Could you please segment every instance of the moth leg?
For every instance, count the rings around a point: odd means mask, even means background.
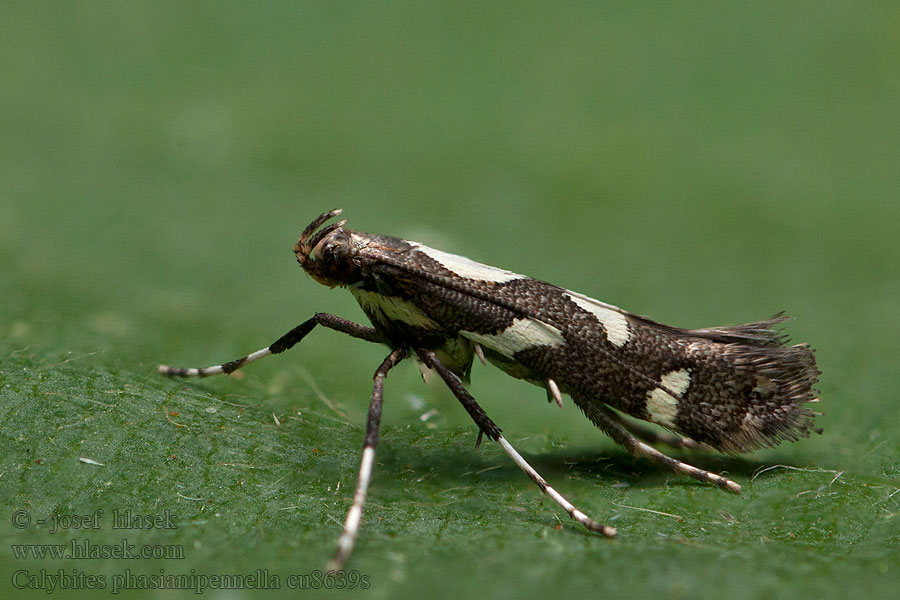
[[[548,402],[555,401],[561,410],[563,408],[563,402],[560,389],[559,390],[558,384],[551,378],[547,378],[547,390]]]
[[[664,432],[654,430],[624,418],[619,414],[614,411],[609,411],[609,416],[615,420],[618,424],[636,437],[652,444],[662,444],[677,448],[700,449],[703,445],[690,438],[681,436],[674,435]]]
[[[383,391],[383,382],[389,371],[409,354],[405,348],[396,348],[387,356],[375,372],[373,388],[367,419],[366,431],[357,483],[352,503],[346,517],[343,532],[338,541],[338,546],[335,554],[326,567],[326,570],[340,571],[352,551],[358,531],[370,481],[378,437],[382,409]]]
[[[416,352],[425,365],[436,370],[444,381],[464,407],[479,428],[479,439],[484,434],[494,441],[498,441],[501,436],[501,430],[487,415],[465,388],[459,378],[448,369],[437,357],[433,350],[417,349]]]
[[[486,414],[456,376],[438,359],[432,350],[418,349],[415,351],[426,365],[436,370],[479,427],[479,440],[483,433],[501,445],[503,449],[512,459],[538,486],[543,492],[547,494],[558,504],[575,520],[588,529],[602,534],[608,537],[614,537],[616,532],[615,528],[603,525],[593,520],[573,505],[550,485],[546,481],[509,443],[502,435],[500,429]]]
[[[326,313],[316,313],[313,317],[294,328],[267,347],[235,360],[219,365],[201,368],[179,368],[161,365],[157,369],[160,374],[181,377],[205,377],[217,374],[229,374],[252,362],[273,354],[278,354],[289,349],[299,342],[318,325],[344,333],[356,338],[372,342],[382,342],[383,338],[375,329]]]
[[[615,441],[634,455],[644,457],[669,468],[677,473],[689,476],[704,482],[712,483],[728,491],[740,493],[741,489],[740,485],[724,477],[698,468],[670,457],[662,453],[646,443],[637,439],[623,426],[618,416],[610,409],[604,406],[592,403],[586,412],[591,420]]]

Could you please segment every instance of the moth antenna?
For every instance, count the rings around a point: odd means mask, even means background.
[[[306,246],[310,251],[314,248],[328,235],[345,224],[347,223],[347,219],[331,224],[321,229],[307,242]]]
[[[324,223],[342,212],[342,209],[334,209],[320,215],[303,230],[299,238],[298,245],[299,248],[307,248],[310,236]]]

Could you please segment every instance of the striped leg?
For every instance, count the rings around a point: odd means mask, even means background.
[[[220,365],[201,368],[177,368],[164,365],[158,366],[158,372],[164,375],[182,377],[205,377],[217,374],[229,374],[252,362],[273,354],[278,354],[289,349],[299,342],[318,325],[338,331],[366,341],[377,342],[383,342],[382,338],[375,329],[326,313],[317,313],[311,318],[297,326],[267,347],[235,360]]]
[[[617,443],[621,445],[634,455],[644,457],[669,468],[677,473],[689,476],[704,482],[714,484],[728,491],[740,493],[741,487],[737,483],[713,473],[695,467],[665,455],[646,443],[639,440],[626,430],[617,414],[607,407],[593,403],[586,403],[581,405],[588,417]]]
[[[593,520],[573,505],[553,488],[546,481],[509,443],[502,435],[500,429],[487,415],[465,388],[459,379],[438,359],[433,351],[418,348],[417,353],[426,365],[436,370],[479,427],[479,441],[484,433],[491,439],[498,442],[504,450],[512,459],[538,486],[543,492],[547,494],[565,510],[572,518],[580,523],[589,530],[597,532],[609,537],[615,537],[615,528],[603,525]]]
[[[609,415],[623,428],[638,438],[652,444],[663,444],[671,447],[678,448],[698,449],[704,446],[689,437],[678,436],[663,432],[654,430],[624,418],[619,414],[614,411],[609,411]]]
[[[361,520],[362,513],[371,476],[378,436],[382,409],[383,391],[383,382],[389,371],[407,356],[408,350],[401,348],[393,350],[384,360],[375,372],[372,395],[368,412],[366,432],[357,484],[352,503],[346,518],[343,532],[339,539],[336,553],[326,566],[326,570],[340,571],[352,551]]]

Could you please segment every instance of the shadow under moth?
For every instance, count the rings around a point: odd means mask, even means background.
[[[737,493],[738,483],[667,456],[653,446],[659,444],[684,448],[706,447],[728,453],[739,453],[810,435],[817,414],[804,405],[818,401],[814,387],[819,375],[813,351],[805,344],[789,345],[779,326],[787,318],[782,312],[764,321],[741,325],[688,330],[661,324],[575,292],[551,284],[402,239],[344,229],[345,221],[324,225],[342,211],[336,209],[321,215],[302,231],[294,250],[300,266],[320,284],[349,288],[371,323],[371,327],[319,312],[264,349],[225,364],[203,368],[158,367],[161,374],[193,378],[232,372],[265,356],[281,353],[297,344],[318,325],[370,342],[386,344],[391,350],[375,372],[357,486],[330,569],[340,570],[353,549],[372,472],[381,416],[384,379],[393,367],[410,355],[439,375],[478,426],[477,446],[484,436],[498,443],[521,469],[574,519],[588,529],[612,538],[616,529],[594,521],[555,490],[523,459],[466,389],[474,358],[492,363],[510,375],[546,389],[548,400],[562,406],[565,393],[598,428],[634,455],[645,457],[674,471]],[[658,424],[671,433],[646,428],[630,418]]]

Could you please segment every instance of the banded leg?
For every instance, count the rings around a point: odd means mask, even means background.
[[[620,426],[638,438],[652,444],[663,444],[675,448],[682,448],[695,449],[702,448],[703,445],[690,438],[681,436],[674,435],[664,432],[654,430],[624,418],[613,410],[608,413]]]
[[[740,493],[741,489],[740,485],[724,477],[698,468],[670,457],[630,434],[622,424],[618,415],[605,406],[592,403],[580,404],[588,417],[617,443],[634,455],[644,457],[664,466],[679,474],[687,475],[703,482],[714,484],[725,490],[736,493]]]
[[[316,313],[313,317],[294,328],[267,347],[235,360],[219,365],[202,368],[179,368],[162,365],[158,366],[158,372],[164,375],[182,377],[205,377],[218,374],[229,374],[252,362],[273,354],[278,354],[289,349],[299,342],[318,325],[344,333],[356,338],[372,342],[383,342],[382,336],[374,329],[327,313]]]
[[[426,365],[436,370],[479,427],[479,441],[484,433],[491,439],[498,442],[504,450],[512,459],[538,486],[543,492],[547,494],[558,504],[575,520],[588,529],[602,534],[608,537],[615,537],[615,528],[603,525],[593,520],[573,505],[551,486],[547,482],[509,443],[502,435],[500,429],[486,414],[462,384],[458,377],[451,372],[436,356],[432,350],[417,349],[416,352]]]
[[[352,551],[361,520],[362,512],[371,478],[381,418],[383,394],[383,382],[389,371],[409,354],[405,348],[396,348],[387,356],[375,372],[373,388],[367,419],[366,431],[357,483],[352,504],[347,514],[342,535],[339,537],[336,553],[326,566],[326,570],[340,571]]]

